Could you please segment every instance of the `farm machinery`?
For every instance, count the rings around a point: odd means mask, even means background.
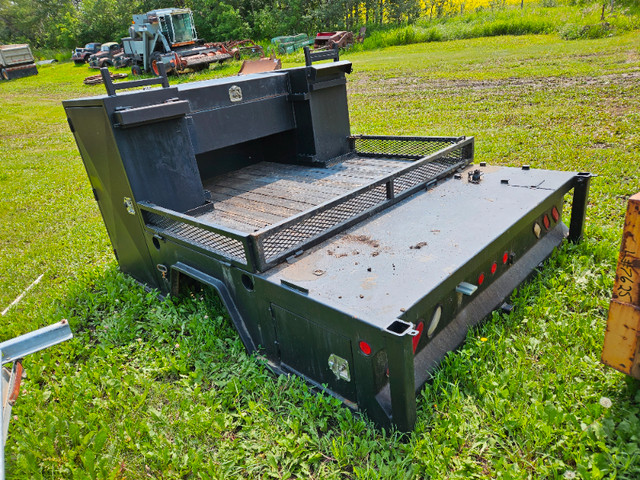
[[[350,129],[345,76],[353,70],[350,61],[316,62],[323,52],[310,52],[306,66],[237,77],[169,85],[166,77],[143,80],[161,82],[163,87],[118,94],[118,90],[141,85],[140,81],[113,83],[105,74],[106,95],[64,101],[64,107],[121,269],[140,282],[165,294],[178,294],[184,284],[200,283],[218,292],[248,352],[258,354],[275,373],[297,375],[383,426],[411,430],[416,422],[416,396],[444,356],[463,342],[469,329],[497,308],[509,309],[504,300],[567,238],[577,242],[582,236],[590,179],[589,173],[555,171],[474,164],[474,138],[462,136],[423,136],[353,135]],[[564,197],[573,190],[569,227],[563,221]]]
[[[353,33],[349,31],[340,31],[318,32],[314,40],[313,47],[314,50],[329,50],[337,48],[342,49],[347,49],[352,47],[356,43],[363,43],[366,31],[366,27],[362,26],[357,36],[354,37]]]
[[[304,33],[288,36],[281,36],[272,38],[271,42],[279,54],[289,54],[302,48],[313,44],[313,40],[309,39],[308,35]]]
[[[162,62],[168,72],[181,72],[187,69],[194,70],[200,70],[208,67],[211,63],[220,62],[232,58],[232,54],[222,46],[214,44],[209,44],[198,38],[191,10],[187,9],[168,8],[150,11],[144,14],[133,15],[133,22],[129,29],[129,37],[122,39],[125,57],[124,63],[131,63],[134,75],[143,71],[159,74],[158,63]]]
[[[0,45],[0,78],[7,80],[15,79],[38,74],[34,58],[28,44],[15,44],[13,45]]]
[[[314,50],[332,49],[336,47],[344,49],[351,48],[354,44],[354,36],[352,32],[348,31],[332,31],[330,32],[318,32],[314,40],[313,46]]]

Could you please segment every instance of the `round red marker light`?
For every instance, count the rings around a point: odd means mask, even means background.
[[[482,285],[485,279],[485,277],[484,273],[481,273],[478,278],[477,283],[478,281],[478,285]]]
[[[505,264],[507,263],[509,259],[509,255],[508,252],[504,252],[502,259],[503,264]]]
[[[369,355],[370,355],[372,351],[371,347],[368,343],[364,341],[360,341],[359,346],[362,352],[363,353],[368,356]]]
[[[497,270],[497,264],[498,263],[494,262],[491,267],[491,274],[495,274]]]
[[[560,217],[558,209],[554,206],[551,213],[552,213],[552,216],[555,222],[559,222],[558,221]]]
[[[548,215],[545,214],[543,218],[543,222],[545,229],[547,229],[548,230],[550,226],[550,220],[548,216]]]

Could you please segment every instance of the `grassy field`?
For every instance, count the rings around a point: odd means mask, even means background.
[[[0,84],[0,308],[4,308],[42,273],[45,278],[1,319],[0,341],[67,317],[75,339],[24,360],[27,372],[6,445],[8,478],[123,478],[365,478],[604,478],[635,479],[640,477],[640,390],[637,383],[599,363],[626,199],[640,189],[640,36],[637,32],[598,40],[563,41],[554,36],[499,37],[414,45],[345,55],[355,66],[348,83],[353,133],[476,136],[476,161],[598,173],[592,185],[585,242],[560,248],[533,280],[514,293],[512,315],[494,313],[481,327],[469,333],[465,346],[447,357],[431,383],[418,397],[418,426],[410,436],[376,429],[366,418],[348,411],[338,401],[310,390],[301,379],[271,376],[257,358],[247,356],[217,299],[205,294],[163,301],[120,274],[60,102],[67,98],[99,94],[104,87],[82,85],[88,69],[67,63],[42,67],[38,76]],[[237,63],[197,76],[201,78],[236,73]]]

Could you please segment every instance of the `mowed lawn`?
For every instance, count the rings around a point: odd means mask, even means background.
[[[61,105],[63,99],[103,93],[103,86],[83,86],[82,79],[93,72],[69,63],[41,67],[37,76],[0,84],[0,310],[4,308],[42,273],[44,279],[0,320],[0,342],[67,317],[75,339],[24,360],[27,376],[15,408],[6,449],[8,479],[43,478],[181,478],[585,478],[640,479],[640,392],[637,382],[599,363],[626,202],[640,187],[640,33],[621,36],[569,43],[554,36],[497,37],[399,47],[343,55],[355,65],[348,82],[353,133],[408,135],[471,135],[476,137],[476,162],[594,172],[584,243],[559,248],[540,271],[511,298],[516,309],[508,316],[496,312],[468,336],[466,345],[446,358],[429,386],[418,396],[418,424],[413,434],[377,430],[367,418],[351,412],[334,399],[311,390],[301,379],[271,376],[257,357],[247,356],[217,299],[206,292],[164,302],[120,273]],[[171,83],[235,74],[240,64],[231,64],[194,77],[172,78]],[[302,57],[285,58],[285,67]]]

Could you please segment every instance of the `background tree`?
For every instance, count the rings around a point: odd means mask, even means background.
[[[421,13],[421,0],[172,0],[132,0],[124,2],[117,0],[0,0],[0,43],[26,42],[37,48],[70,48],[93,41],[105,42],[116,41],[127,35],[133,14],[143,13],[155,9],[173,7],[187,7],[192,9],[199,36],[208,41],[218,41],[251,37],[261,39],[304,32],[313,35],[318,31],[355,30],[361,25],[407,24],[416,21]],[[440,15],[447,0],[426,0],[427,7],[436,8]]]

